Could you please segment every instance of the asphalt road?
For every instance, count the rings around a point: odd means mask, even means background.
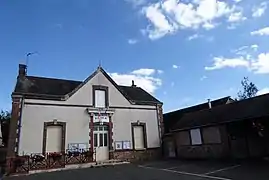
[[[269,163],[261,162],[219,162],[197,161],[156,161],[142,164],[129,164],[105,167],[96,168],[80,169],[63,171],[37,174],[24,176],[11,177],[7,177],[4,179],[11,180],[82,180],[87,179],[110,180],[180,180],[249,180],[269,180]]]

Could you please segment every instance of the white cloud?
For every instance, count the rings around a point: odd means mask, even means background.
[[[202,27],[207,30],[209,30],[214,28],[219,24],[215,23],[215,24],[208,22],[207,22],[203,24]]]
[[[256,6],[252,8],[252,17],[260,17],[264,14],[266,9],[267,9],[267,2],[263,2],[258,6]]]
[[[252,59],[251,66],[252,71],[253,71],[258,74],[264,74],[269,73],[269,53],[262,53],[260,54],[259,54],[257,58],[253,60]]]
[[[154,69],[146,68],[142,68],[137,70],[132,71],[132,74],[141,75],[148,76],[153,74],[157,71]]]
[[[163,72],[163,70],[157,70],[158,75],[159,74],[162,74]]]
[[[116,83],[120,85],[130,86],[132,84],[132,80],[134,80],[134,81],[137,86],[142,88],[148,92],[153,94],[162,84],[162,80],[156,77],[155,77],[154,73],[148,73],[151,71],[144,71],[145,69],[142,70],[140,69],[136,70],[135,70],[130,73],[122,73],[124,74],[118,73],[109,73],[109,74]],[[154,72],[156,71],[158,70],[154,70]],[[143,71],[145,72],[147,73],[143,73]]]
[[[205,76],[203,76],[199,79],[202,81],[208,78],[208,77],[204,75]]]
[[[170,23],[168,19],[165,15],[162,14],[162,10],[160,8],[160,3],[156,3],[156,4],[150,6],[142,10],[146,16],[151,22],[153,24],[154,28],[153,30],[148,27],[145,31],[149,34],[149,38],[153,40],[156,39],[157,39],[169,33],[171,33],[177,29],[177,26]]]
[[[257,51],[258,47],[258,45],[256,44],[255,44],[248,46],[246,45],[239,48],[231,51],[233,53],[237,55],[249,56],[250,54],[249,55],[249,50]],[[248,59],[250,58],[245,58]]]
[[[225,68],[234,68],[241,67],[246,68],[256,74],[268,74],[269,72],[269,53],[261,53],[256,57],[251,56],[253,55],[247,54],[243,56],[242,56],[231,58],[218,57],[214,57],[213,62],[213,64],[214,65],[205,67],[205,70],[215,70]]]
[[[267,88],[264,88],[258,91],[257,94],[257,95],[261,95],[269,93],[269,87],[265,87]]]
[[[254,44],[249,47],[255,51],[257,51],[258,47],[258,45],[256,44]]]
[[[235,50],[232,50],[232,52],[238,55],[245,55],[246,53],[246,51],[245,50],[249,47],[247,46],[243,46]]]
[[[130,3],[135,7],[143,5],[146,3],[146,0],[125,0],[125,1]]]
[[[234,0],[234,2],[238,3],[242,1],[243,0]]]
[[[176,69],[180,67],[176,65],[172,65],[173,68]]]
[[[198,37],[202,37],[202,36],[198,34],[195,34],[188,37],[188,39],[189,41],[195,39],[200,38]]]
[[[213,61],[214,61],[213,65],[209,67],[205,67],[205,70],[213,70],[220,69],[228,67],[234,68],[237,67],[249,67],[249,62],[242,57],[236,58],[230,58],[218,57],[214,57]]]
[[[236,25],[234,24],[232,24],[226,27],[228,28],[226,29],[231,30],[236,29]]]
[[[139,41],[136,39],[128,39],[128,43],[131,44],[135,44]]]
[[[269,27],[264,27],[266,28],[262,28],[258,30],[254,31],[249,34],[253,35],[258,35],[262,36],[265,35],[269,35]]]
[[[228,18],[228,22],[234,22],[232,23],[237,22],[238,22],[246,20],[247,18],[243,16],[243,14],[240,10],[239,12],[235,12],[231,13],[229,17]]]
[[[228,17],[237,10],[235,5],[230,5],[224,1],[212,0],[203,0],[197,1],[190,3],[177,0],[168,0],[164,1],[161,1],[150,5],[143,8],[142,12],[150,22],[150,25],[146,29],[142,30],[143,33],[148,35],[149,39],[157,39],[162,37],[168,34],[172,34],[180,29],[184,29],[188,28],[192,29],[196,29],[201,27],[207,30],[215,28],[219,23],[214,22],[218,19],[222,17]],[[231,17],[231,21],[237,21],[246,19],[242,16],[241,12],[237,12],[237,14],[235,14]]]

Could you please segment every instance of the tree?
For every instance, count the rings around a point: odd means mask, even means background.
[[[0,113],[0,118],[1,128],[3,143],[6,146],[7,145],[9,132],[9,126],[11,117],[11,113],[8,111],[3,111],[3,109]]]
[[[258,89],[254,83],[250,82],[248,78],[246,77],[245,76],[241,82],[242,88],[243,86],[243,91],[239,91],[238,94],[238,99],[241,100],[249,98],[255,97],[258,91]]]

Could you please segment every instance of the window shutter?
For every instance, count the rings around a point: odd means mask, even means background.
[[[103,90],[95,90],[95,107],[104,108],[105,106],[105,91]]]

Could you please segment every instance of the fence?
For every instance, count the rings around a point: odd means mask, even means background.
[[[67,149],[66,152],[62,153],[57,152],[53,153],[39,154],[41,153],[33,153],[29,155],[19,156],[10,159],[9,162],[8,174],[22,174],[27,173],[32,170],[43,170],[48,169],[63,168],[67,165],[76,164],[80,164],[92,162],[94,161],[94,157],[93,159],[95,153],[93,152],[89,149]]]

